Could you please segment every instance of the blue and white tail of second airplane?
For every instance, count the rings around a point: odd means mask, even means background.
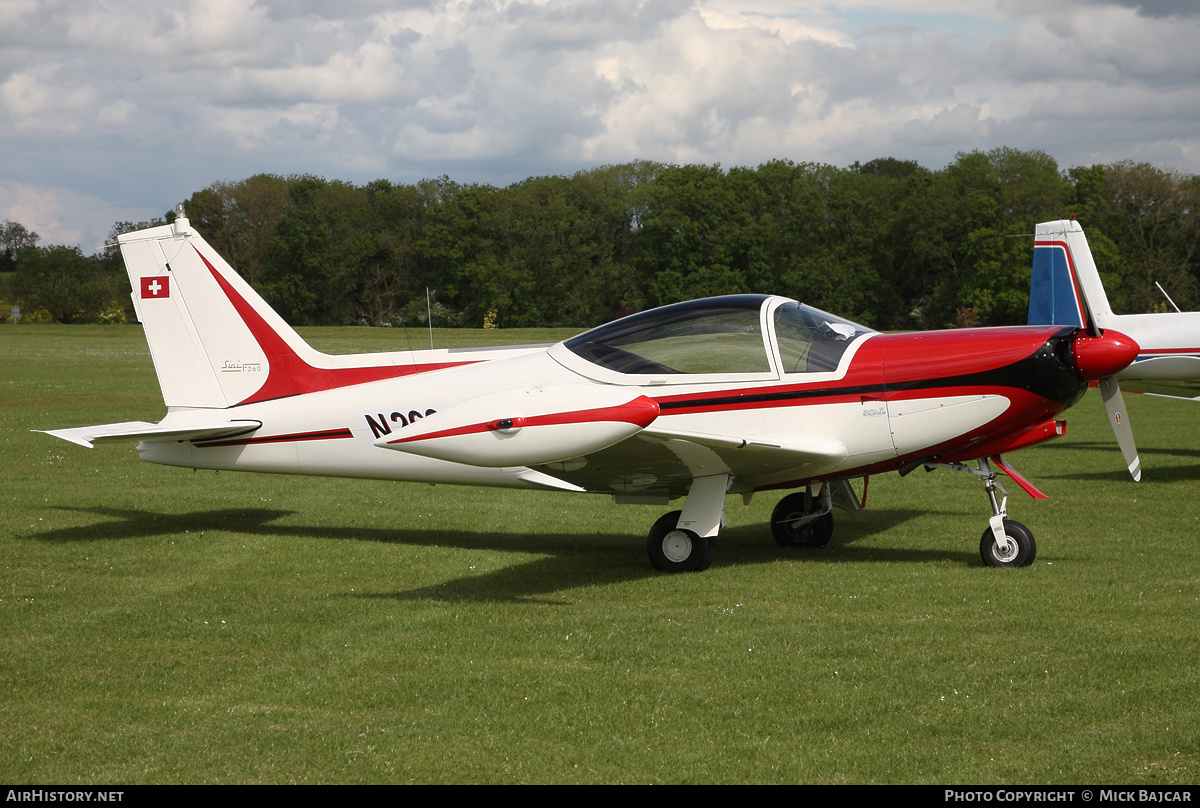
[[[1075,219],[1038,223],[1036,230],[1028,318],[1030,324],[1071,325],[1099,330],[1114,329],[1133,338],[1141,346],[1136,360],[1114,376],[1101,382],[1110,418],[1134,479],[1140,479],[1140,468],[1123,406],[1115,407],[1109,402],[1120,395],[1119,387],[1132,391],[1200,400],[1200,312],[1172,312],[1137,314],[1117,314],[1113,313],[1082,227]]]

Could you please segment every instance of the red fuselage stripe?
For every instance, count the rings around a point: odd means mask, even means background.
[[[610,407],[523,417],[514,427],[529,427],[600,422],[625,422],[644,428],[654,421],[659,412],[658,404],[644,395],[626,404]],[[410,437],[401,437],[387,442],[391,444],[401,444],[496,430],[495,419],[483,422]]]
[[[207,448],[292,442],[352,438],[354,433],[348,428],[319,431],[287,434],[198,443],[194,444],[200,448]]]

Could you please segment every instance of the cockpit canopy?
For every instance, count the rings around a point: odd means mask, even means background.
[[[594,364],[619,373],[635,375],[692,374],[763,374],[772,372],[772,364],[777,364],[783,373],[834,372],[847,347],[870,329],[795,301],[764,295],[736,295],[683,302],[636,314],[596,328],[565,341],[566,349]]]

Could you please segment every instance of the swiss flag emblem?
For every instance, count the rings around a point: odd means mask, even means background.
[[[156,298],[166,298],[170,296],[170,277],[165,276],[145,277],[141,278],[141,299]]]

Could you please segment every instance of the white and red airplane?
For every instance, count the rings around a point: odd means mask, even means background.
[[[1200,378],[1200,312],[1171,312],[1121,315],[1113,314],[1082,227],[1073,219],[1037,224],[1028,315],[1028,323],[1082,327],[1093,333],[1113,328],[1133,339],[1140,347],[1132,364],[1099,381],[1110,422],[1133,480],[1141,480],[1140,462],[1120,388],[1166,396],[1192,398],[1200,396],[1196,383]]]
[[[551,346],[437,350],[334,356],[312,350],[181,217],[172,224],[120,236],[119,241],[168,411],[159,423],[135,422],[50,431],[54,435],[88,447],[97,440],[136,439],[142,460],[173,466],[604,493],[619,503],[662,504],[686,496],[682,509],[664,515],[649,531],[648,552],[655,568],[672,572],[706,569],[712,560],[727,495],[797,488],[774,508],[771,530],[780,545],[824,547],[833,531],[832,507],[861,508],[849,480],[877,473],[939,467],[972,473],[983,480],[993,514],[981,539],[981,556],[992,567],[1031,564],[1037,549],[1030,530],[1006,517],[1007,496],[997,501],[997,469],[1034,497],[1044,497],[1000,456],[1063,434],[1066,423],[1056,417],[1082,395],[1090,381],[1115,374],[1136,357],[1138,345],[1114,331],[1090,337],[1082,328],[1030,326],[884,335],[784,297],[745,294],[679,303],[625,317]]]

